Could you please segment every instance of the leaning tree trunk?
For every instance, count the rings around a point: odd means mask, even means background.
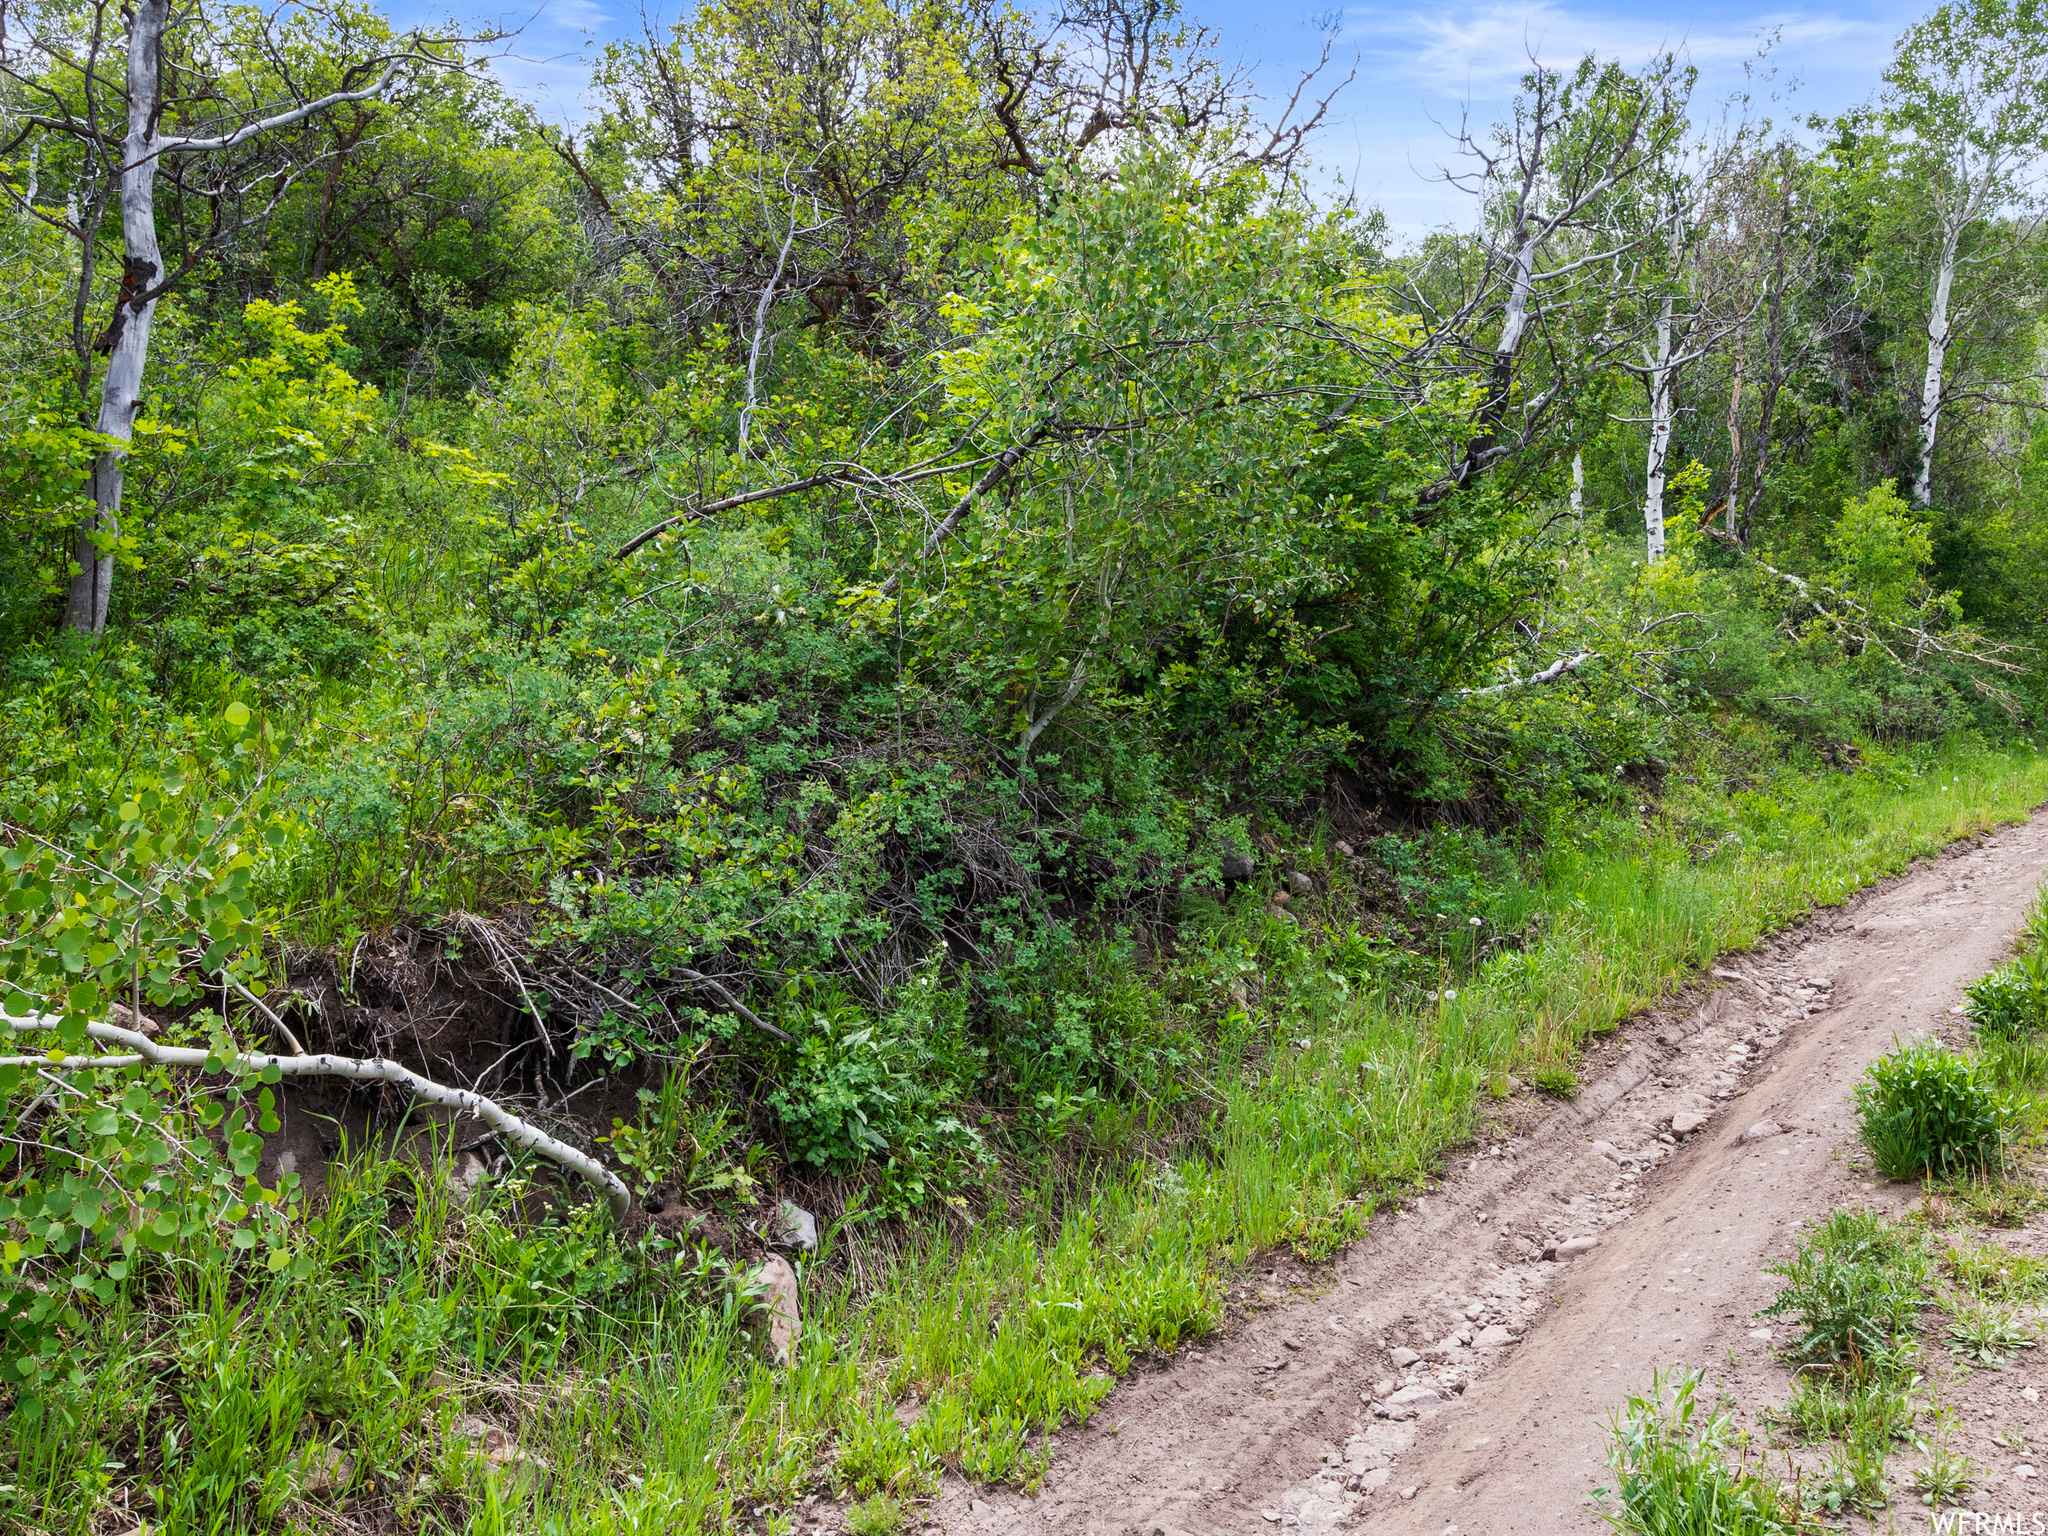
[[[1956,241],[1952,234],[1943,239],[1927,326],[1928,350],[1920,404],[1920,464],[1914,488],[1914,503],[1923,507],[1932,504],[1932,470],[1944,380],[1945,356],[1951,340],[1949,310],[1956,265]]]
[[[1657,350],[1649,373],[1650,435],[1646,467],[1646,492],[1644,506],[1648,562],[1653,563],[1664,555],[1666,546],[1664,504],[1673,421],[1676,367],[1674,363],[1675,299],[1666,296],[1657,324]]]
[[[71,580],[64,623],[67,628],[97,635],[105,629],[114,575],[113,542],[118,538],[127,448],[139,410],[152,321],[163,273],[153,206],[158,154],[155,120],[158,105],[161,44],[169,0],[137,0],[130,25],[126,61],[127,120],[120,185],[124,256],[123,276],[112,319],[100,343],[108,358],[102,382],[97,431],[121,446],[108,447],[95,461],[92,476],[94,510],[80,527],[75,556],[80,571]]]

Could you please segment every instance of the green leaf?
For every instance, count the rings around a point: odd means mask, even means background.
[[[229,703],[224,712],[224,718],[228,724],[238,729],[246,726],[252,716],[247,706],[239,701]]]

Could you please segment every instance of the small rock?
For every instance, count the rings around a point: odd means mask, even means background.
[[[1472,1342],[1472,1348],[1479,1350],[1495,1349],[1518,1342],[1505,1326],[1496,1324],[1485,1328],[1478,1333]]]
[[[1418,1409],[1422,1407],[1435,1405],[1443,1401],[1438,1392],[1429,1387],[1417,1385],[1400,1388],[1386,1399],[1387,1407],[1394,1409]]]
[[[489,1164],[481,1154],[474,1149],[464,1148],[453,1160],[448,1177],[448,1188],[460,1199],[465,1199],[474,1194],[488,1178]]]
[[[1271,900],[1275,905],[1284,906],[1290,902],[1291,898],[1288,892],[1284,890],[1277,890],[1272,895]]]
[[[1226,881],[1235,883],[1250,879],[1255,872],[1256,862],[1250,854],[1234,849],[1226,849],[1220,863],[1220,872]]]
[[[991,1506],[983,1500],[977,1498],[972,1500],[970,1506],[971,1512],[977,1514],[987,1514],[992,1512]]]
[[[1765,1120],[1757,1123],[1742,1132],[1737,1142],[1745,1144],[1777,1136],[1783,1134],[1782,1128],[1773,1121]]]
[[[1569,1239],[1557,1245],[1556,1256],[1559,1261],[1568,1260],[1589,1252],[1599,1245],[1597,1237],[1589,1236],[1581,1236]]]
[[[1418,1485],[1411,1485],[1400,1490],[1398,1496],[1403,1500],[1412,1500],[1416,1495],[1418,1491]]]
[[[2021,1389],[2020,1395],[2029,1403],[2037,1403],[2040,1399],[2040,1393],[2036,1388],[2029,1386]]]
[[[1419,1353],[1406,1347],[1396,1347],[1389,1351],[1389,1359],[1396,1368],[1404,1370],[1418,1362],[1421,1357]]]
[[[1397,1383],[1394,1378],[1384,1377],[1376,1381],[1373,1388],[1372,1396],[1382,1400],[1390,1396],[1397,1388]],[[2025,1389],[2031,1392],[2033,1388]]]
[[[783,1240],[786,1244],[806,1253],[815,1252],[820,1244],[816,1220],[813,1214],[791,1201],[784,1199],[779,1203],[779,1210]]]
[[[1353,857],[1355,853],[1353,846],[1347,841],[1339,839],[1333,845],[1336,852],[1341,856],[1347,858]]]
[[[754,1278],[763,1291],[760,1305],[769,1315],[770,1343],[778,1363],[789,1364],[802,1331],[797,1280],[793,1267],[781,1255],[771,1255],[755,1272]]]
[[[1591,1143],[1591,1149],[1596,1153],[1612,1162],[1619,1163],[1623,1160],[1623,1155],[1617,1147],[1607,1141],[1599,1140]]]
[[[2038,1475],[2034,1467],[2027,1464],[2019,1464],[2015,1469],[2015,1476],[2024,1479],[2033,1479]]]
[[[315,1446],[305,1458],[300,1489],[303,1493],[316,1494],[344,1491],[354,1480],[353,1462],[334,1447],[322,1444]]]
[[[1275,1509],[1267,1509],[1262,1511],[1262,1516],[1267,1522],[1278,1523],[1283,1519],[1282,1511]]]
[[[127,1004],[113,1003],[107,1011],[107,1022],[119,1028],[136,1030],[148,1037],[155,1038],[161,1033],[161,1027],[158,1022],[146,1015],[134,1013]]]
[[[1670,1121],[1671,1130],[1676,1135],[1688,1135],[1708,1123],[1709,1115],[1703,1111],[1691,1109],[1682,1109],[1673,1114]]]
[[[1300,895],[1305,895],[1313,893],[1315,886],[1313,878],[1304,872],[1296,870],[1289,874],[1289,885],[1293,893]]]

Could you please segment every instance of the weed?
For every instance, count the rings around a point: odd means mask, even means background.
[[[1835,1211],[1788,1260],[1768,1268],[1788,1282],[1759,1317],[1798,1316],[1800,1333],[1787,1352],[1802,1362],[1839,1366],[1857,1377],[1874,1371],[1888,1375],[1910,1351],[1910,1331],[1926,1293],[1927,1260],[1919,1239],[1870,1212]]]
[[[1960,1289],[1989,1300],[2015,1302],[2033,1301],[2048,1295],[2048,1259],[2011,1252],[1991,1244],[1968,1243],[1948,1246],[1941,1259],[1941,1269]]]
[[[1938,1509],[1942,1503],[1957,1503],[1973,1484],[1976,1469],[1967,1456],[1953,1448],[1950,1441],[1952,1431],[1951,1414],[1945,1413],[1938,1416],[1932,1439],[1919,1441],[1917,1446],[1927,1457],[1926,1463],[1912,1475],[1909,1485],[1919,1494],[1922,1504]]]
[[[1863,1383],[1834,1373],[1800,1371],[1793,1380],[1793,1395],[1782,1414],[1784,1422],[1802,1439],[1812,1443],[1851,1438],[1881,1443],[1905,1437],[1910,1432],[1913,1416],[1909,1395],[1889,1383]]]
[[[853,1536],[898,1536],[905,1524],[906,1512],[897,1499],[888,1493],[878,1492],[847,1509],[845,1520],[846,1528]]]
[[[1894,1179],[1917,1178],[1924,1173],[1951,1174],[1981,1171],[1999,1159],[2012,1111],[1989,1083],[1980,1080],[1970,1060],[1933,1040],[1923,1040],[1892,1050],[1872,1065],[1854,1090],[1853,1100],[1860,1122],[1861,1137],[1882,1172]]]
[[[2048,953],[2038,952],[2022,956],[1977,979],[1966,988],[1965,1011],[1981,1040],[2023,1038],[2048,1029]]]
[[[1697,1399],[1701,1373],[1682,1369],[1657,1373],[1648,1397],[1631,1397],[1607,1425],[1608,1461],[1616,1477],[1620,1509],[1600,1511],[1613,1529],[1648,1536],[1788,1536],[1800,1526],[1802,1517],[1797,1493],[1753,1472],[1727,1414],[1702,1414]],[[1604,1502],[1610,1490],[1595,1493]]]
[[[1979,1223],[1997,1228],[2016,1229],[2024,1226],[2028,1215],[2048,1204],[2041,1190],[2024,1181],[2010,1178],[2002,1171],[1977,1176],[1960,1176],[1937,1181],[1932,1186],[1937,1193],[1960,1207]]]
[[[1565,1066],[1546,1064],[1536,1066],[1530,1070],[1530,1080],[1537,1089],[1553,1097],[1565,1100],[1575,1099],[1579,1090],[1579,1082],[1574,1069]]]
[[[1966,1300],[1956,1308],[1947,1331],[1951,1354],[1973,1365],[1999,1370],[2019,1349],[2035,1347],[2039,1330],[2004,1307],[1988,1302]]]

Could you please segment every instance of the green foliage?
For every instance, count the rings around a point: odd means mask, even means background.
[[[1804,1524],[1797,1495],[1750,1469],[1746,1447],[1738,1448],[1731,1414],[1705,1412],[1697,1397],[1702,1375],[1682,1369],[1658,1373],[1649,1396],[1628,1398],[1606,1426],[1609,1465],[1617,1480],[1614,1490],[1599,1490],[1599,1499],[1617,1498],[1618,1508],[1601,1508],[1601,1516],[1616,1530],[1644,1536],[1789,1536]]]
[[[1947,1330],[1951,1353],[1971,1365],[1999,1369],[2020,1349],[2031,1348],[2038,1344],[2039,1330],[2035,1324],[2019,1317],[2009,1308],[1994,1302],[1973,1299],[1963,1301],[1955,1309]]]
[[[293,1180],[265,1189],[255,1178],[264,1133],[278,1130],[273,1068],[215,1065],[224,1082],[196,1089],[87,1032],[121,1008],[132,1027],[147,1008],[177,1007],[231,992],[254,1001],[266,987],[260,911],[250,883],[258,852],[284,832],[253,790],[231,799],[217,775],[232,766],[251,712],[238,702],[227,710],[220,756],[198,757],[172,773],[131,781],[97,817],[73,822],[73,853],[31,836],[0,850],[7,881],[0,935],[0,1006],[19,1044],[48,1045],[46,1052],[0,1061],[0,1118],[11,1138],[0,1205],[6,1235],[0,1272],[0,1381],[33,1390],[83,1367],[66,1347],[88,1326],[86,1312],[112,1303],[130,1277],[158,1259],[262,1251],[268,1269],[305,1277],[312,1261],[287,1245],[295,1201]],[[222,1015],[202,1012],[185,1028],[217,1064],[236,1052]]]
[[[1986,1169],[2000,1159],[2013,1115],[2012,1106],[1981,1078],[1971,1060],[1930,1039],[1893,1049],[1873,1064],[1856,1086],[1853,1097],[1861,1137],[1881,1171],[1893,1179],[1917,1178],[1924,1174],[1968,1174]]]
[[[1759,1317],[1796,1316],[1799,1335],[1787,1349],[1795,1360],[1840,1367],[1852,1376],[1890,1372],[1908,1343],[1927,1292],[1927,1258],[1918,1241],[1873,1212],[1837,1210],[1790,1257],[1767,1268],[1787,1282]]]
[[[2013,1253],[1994,1245],[1968,1243],[1950,1246],[1941,1257],[1941,1268],[1954,1284],[1965,1292],[1996,1302],[2024,1302],[2037,1300],[2048,1293],[2048,1261],[2033,1255]]]
[[[1965,1010],[1981,1039],[2017,1039],[2048,1031],[2048,954],[2037,952],[1999,967],[1967,986]]]

